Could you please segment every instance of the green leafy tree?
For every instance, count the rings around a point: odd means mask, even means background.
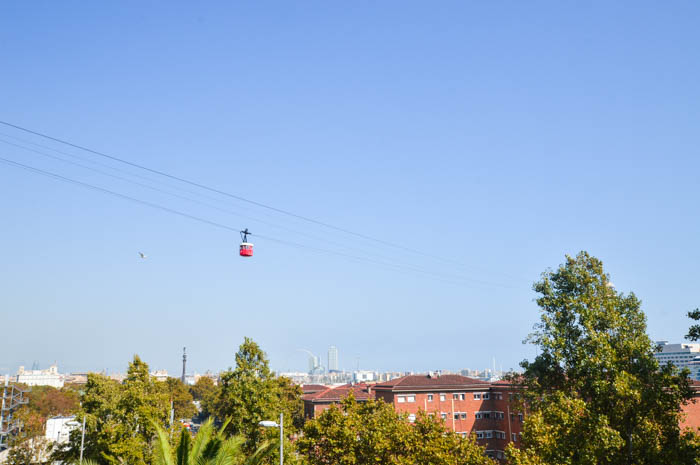
[[[338,406],[333,406],[305,425],[302,436],[296,443],[299,452],[309,465],[355,465],[375,463],[385,465],[483,465],[496,463],[484,455],[484,449],[477,445],[473,437],[463,438],[446,430],[443,421],[420,412],[413,425],[383,401],[356,402],[351,394]]]
[[[668,365],[660,368],[654,356],[655,346],[646,334],[646,320],[640,302],[634,294],[621,294],[613,288],[600,260],[583,251],[575,257],[567,257],[566,262],[555,271],[546,271],[533,288],[539,295],[537,302],[541,310],[541,319],[528,339],[539,347],[539,355],[531,362],[525,361],[521,364],[525,371],[519,381],[522,385],[525,405],[529,410],[524,427],[522,449],[509,448],[509,459],[516,464],[546,463],[551,464],[663,464],[686,463],[693,449],[693,437],[682,434],[679,427],[681,406],[691,398],[688,377]]]
[[[689,328],[689,332],[686,336],[687,339],[694,341],[700,340],[700,324],[694,324]],[[688,317],[695,321],[700,321],[700,309],[697,308],[692,311],[688,312]]]
[[[201,376],[194,385],[190,387],[190,391],[194,399],[195,400],[200,402],[200,418],[208,418],[215,410],[216,402],[219,396],[220,387],[214,384],[213,380],[205,376]]]
[[[210,377],[206,376],[201,376],[193,386],[190,386],[190,392],[194,400],[201,401],[217,392],[217,388],[213,381]]]
[[[174,416],[177,419],[191,419],[197,412],[196,406],[193,403],[193,398],[187,386],[178,378],[169,378],[163,383],[169,399],[173,402]]]
[[[169,398],[162,386],[150,377],[148,367],[137,355],[130,364],[125,382],[120,384],[102,375],[90,374],[81,399],[82,406],[77,416],[78,421],[86,420],[85,443],[85,457],[102,464],[127,463],[131,465],[142,465],[151,463],[156,432],[153,423],[166,424],[169,410]],[[71,433],[69,443],[55,454],[56,460],[69,461],[77,460],[80,453],[81,431],[76,430]]]
[[[212,409],[219,420],[232,418],[226,430],[231,434],[242,435],[247,439],[243,449],[248,453],[253,453],[264,441],[275,437],[275,432],[264,429],[258,423],[263,420],[273,420],[279,418],[280,412],[284,413],[284,429],[288,437],[298,431],[297,419],[303,417],[303,405],[300,401],[301,391],[297,388],[292,387],[291,383],[275,376],[269,368],[269,363],[264,352],[253,340],[246,337],[235,356],[236,368],[221,374],[221,387]],[[295,395],[300,400],[295,400]]]
[[[225,430],[228,423],[226,421],[219,431],[215,431],[211,418],[203,424],[195,436],[193,441],[190,433],[185,428],[181,431],[178,443],[173,450],[167,432],[158,425],[154,425],[158,435],[156,458],[154,464],[160,465],[258,465],[273,448],[268,444],[263,444],[255,453],[247,458],[242,448],[246,438],[239,436],[226,437]]]

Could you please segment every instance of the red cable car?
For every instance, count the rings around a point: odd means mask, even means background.
[[[253,257],[253,250],[254,244],[248,242],[248,237],[247,237],[250,233],[247,228],[243,231],[241,231],[242,242],[240,245],[239,254],[243,257]]]

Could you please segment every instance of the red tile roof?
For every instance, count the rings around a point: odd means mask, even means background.
[[[373,390],[391,391],[400,390],[418,390],[435,388],[446,389],[460,389],[477,387],[478,388],[488,387],[492,383],[459,375],[449,374],[444,375],[410,375],[374,385]]]
[[[356,400],[364,401],[374,397],[367,385],[363,384],[352,385],[348,384],[332,388],[326,388],[325,390],[309,394],[302,396],[303,400],[315,403],[326,403],[337,402],[347,397],[352,392]]]
[[[301,386],[301,387],[304,394],[309,394],[314,393],[328,389],[328,387],[324,385],[316,384],[305,384]]]

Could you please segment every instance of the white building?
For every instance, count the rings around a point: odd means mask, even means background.
[[[690,375],[692,379],[700,380],[700,344],[686,343],[674,344],[670,344],[666,341],[658,341],[657,345],[662,349],[654,354],[660,365],[664,365],[670,362],[675,366],[681,369],[686,367],[692,371]]]
[[[371,371],[354,371],[353,374],[353,381],[357,383],[362,382],[369,382],[374,381],[375,377],[375,373]]]
[[[25,384],[29,386],[51,386],[57,388],[62,388],[64,385],[64,376],[58,373],[58,369],[56,363],[45,370],[25,370],[24,366],[20,366],[16,378],[15,382]]]
[[[68,443],[70,432],[75,429],[80,428],[80,424],[75,420],[75,416],[58,416],[47,419],[45,437],[49,440],[61,444]]]

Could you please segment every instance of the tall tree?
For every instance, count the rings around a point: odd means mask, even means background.
[[[655,346],[646,333],[646,320],[640,302],[633,293],[623,294],[615,290],[603,268],[602,262],[582,251],[575,257],[566,256],[566,262],[555,271],[545,272],[533,288],[539,295],[537,302],[541,310],[541,318],[528,340],[539,347],[539,355],[531,362],[525,361],[521,364],[525,371],[521,379],[525,403],[531,412],[524,426],[522,450],[509,449],[510,458],[513,463],[591,464],[629,464],[688,463],[692,438],[681,433],[679,426],[681,406],[691,398],[688,377],[669,366],[660,367],[654,357]]]
[[[85,456],[101,464],[110,464],[125,463],[136,465],[144,465],[152,461],[155,430],[151,423],[166,424],[168,418],[169,398],[162,386],[150,377],[148,367],[137,355],[130,364],[125,382],[121,384],[102,375],[90,374],[81,399],[82,406],[77,416],[78,421],[86,420],[85,443]],[[56,460],[69,461],[79,459],[81,436],[79,429],[71,433],[70,442],[55,454]]]
[[[338,406],[333,406],[305,425],[302,437],[296,442],[300,455],[311,465],[356,465],[373,463],[387,465],[483,465],[496,463],[484,455],[484,449],[477,445],[473,437],[463,438],[447,430],[441,419],[420,412],[413,425],[382,400],[358,403],[351,394]]]
[[[231,418],[228,428],[230,433],[247,437],[244,449],[251,454],[267,439],[273,439],[276,434],[259,426],[259,421],[279,419],[279,413],[284,413],[284,427],[288,437],[298,431],[296,421],[303,413],[303,404],[290,398],[295,396],[300,399],[300,390],[291,386],[289,382],[279,379],[269,368],[269,363],[265,354],[253,339],[245,338],[235,356],[236,368],[221,374],[221,388],[213,407],[215,415],[219,420]]]

